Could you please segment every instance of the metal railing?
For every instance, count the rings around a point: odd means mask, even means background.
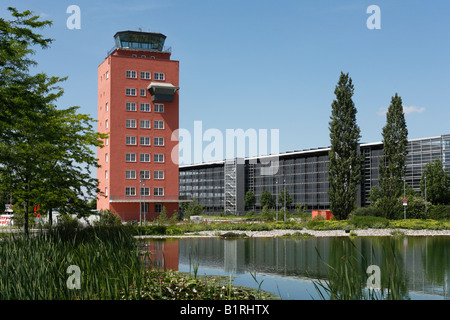
[[[160,50],[148,48],[132,48],[128,47],[118,48],[116,45],[109,50],[107,52],[106,58],[107,57],[113,53],[116,49],[122,49],[136,51],[156,52],[171,53],[172,51],[172,47],[170,46],[165,46]]]
[[[124,195],[110,195],[109,199],[113,202],[173,202],[188,201],[192,201],[192,197],[188,195],[166,195],[162,196],[146,195],[139,196],[139,195],[132,196]]]

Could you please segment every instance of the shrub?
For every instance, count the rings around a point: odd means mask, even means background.
[[[416,219],[405,219],[407,220],[402,220],[390,221],[390,227],[395,228],[407,229],[418,230],[438,230],[449,229],[450,227],[450,223],[443,222],[435,220],[430,219],[426,220]]]
[[[435,219],[435,220],[450,219],[450,205],[433,205],[429,210],[428,214],[428,218]]]
[[[183,230],[179,227],[175,226],[168,226],[165,231],[165,234],[168,235],[180,235],[184,234]]]
[[[373,216],[353,216],[351,219],[351,223],[357,228],[385,228],[389,226],[389,222],[386,218]]]
[[[353,217],[358,216],[366,216],[381,217],[382,215],[382,214],[381,210],[377,208],[372,206],[373,207],[361,207],[357,208],[351,212],[351,216]]]

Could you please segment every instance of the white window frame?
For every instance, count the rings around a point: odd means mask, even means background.
[[[145,97],[146,95],[146,89],[144,88],[140,88],[140,95],[141,97]]]
[[[134,187],[125,187],[125,196],[136,196],[136,188]]]
[[[164,180],[164,171],[162,170],[155,170],[154,173],[154,179],[157,180]]]
[[[153,190],[154,190],[153,195],[156,196],[164,196],[164,188],[162,187],[154,187]]]
[[[164,138],[162,137],[154,137],[154,146],[164,146]]]
[[[126,128],[137,128],[137,123],[136,119],[126,119]]]
[[[151,78],[151,72],[143,71],[140,72],[141,79],[150,80]]]
[[[131,112],[136,111],[136,102],[126,102],[126,111],[130,111]]]
[[[162,120],[154,120],[154,128],[157,129],[164,129],[164,121]]]
[[[151,112],[151,107],[150,103],[140,103],[140,111],[143,112]],[[148,110],[145,109],[147,109],[146,107],[148,106]]]
[[[140,187],[140,195],[145,196],[150,196],[150,187]]]
[[[154,104],[154,108],[155,112],[162,113],[164,113],[164,104]]]
[[[136,136],[126,136],[126,145],[136,145]]]
[[[136,88],[126,88],[126,96],[134,96],[138,95],[136,93]]]
[[[146,136],[140,136],[140,145],[145,146],[149,146],[151,145],[151,141],[150,137]]]
[[[141,119],[140,122],[140,128],[143,129],[151,129],[151,122],[152,121],[148,120]]]
[[[165,74],[161,72],[155,72],[154,75],[154,80],[159,80],[164,81],[165,79]]]
[[[150,155],[151,157],[150,153],[140,153],[140,162],[149,163],[151,162],[151,158]],[[146,158],[148,158],[148,161],[146,161]]]
[[[150,178],[150,170],[140,170],[140,176],[139,174],[140,179],[149,180],[150,180],[151,176]],[[144,175],[144,177],[141,176]]]
[[[125,175],[125,179],[136,179],[136,170],[126,170]]]
[[[154,154],[154,162],[157,163],[163,163],[165,162],[164,155],[165,154]]]
[[[126,162],[136,162],[136,153],[126,153]]]
[[[131,79],[136,79],[137,77],[137,72],[134,70],[126,70],[126,78]]]

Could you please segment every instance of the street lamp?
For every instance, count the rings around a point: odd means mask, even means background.
[[[140,225],[142,225],[142,213],[144,216],[144,226],[145,224],[146,219],[145,206],[145,183],[144,174],[140,174]],[[144,209],[143,207],[144,205]]]
[[[425,206],[426,220],[427,218],[427,175],[425,171],[424,175],[425,181]]]
[[[404,199],[406,199],[406,180],[404,175],[403,179],[404,183]],[[406,221],[406,205],[404,205],[404,218]]]

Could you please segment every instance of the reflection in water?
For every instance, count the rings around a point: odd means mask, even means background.
[[[186,238],[178,240],[157,240],[164,244],[165,252],[162,260],[167,269],[178,269],[192,264],[192,252],[196,251],[196,262],[200,267],[199,273],[226,274],[241,278],[255,272],[279,279],[279,283],[290,282],[283,280],[304,278],[330,280],[330,266],[340,274],[351,271],[351,276],[354,283],[365,286],[367,277],[367,267],[374,264],[380,268],[382,288],[388,288],[392,299],[417,299],[418,293],[420,300],[430,294],[434,297],[448,299],[449,289],[450,258],[449,253],[450,237],[358,237],[353,239],[351,244],[349,237],[332,238],[288,239],[284,238],[257,238],[235,239],[207,238]],[[166,249],[171,245],[171,253]],[[178,246],[178,253],[173,252]],[[278,291],[283,292],[281,286]]]

